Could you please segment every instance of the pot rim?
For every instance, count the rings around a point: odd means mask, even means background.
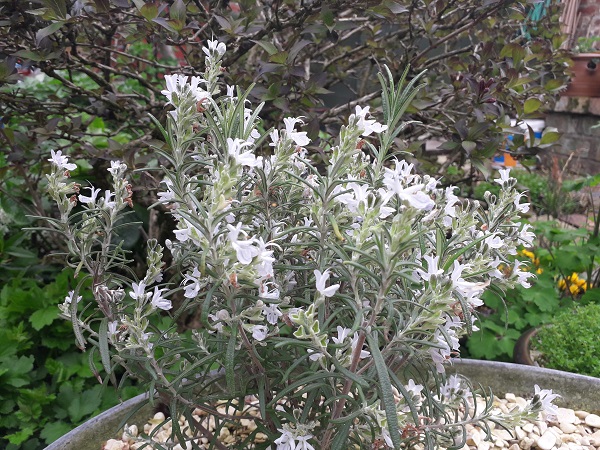
[[[550,389],[563,396],[554,403],[560,406],[582,409],[592,413],[598,413],[600,402],[600,379],[588,376],[539,367],[492,361],[465,359],[452,359],[453,364],[446,367],[447,375],[459,374],[467,377],[475,387],[491,388],[494,395],[502,395],[509,392],[524,397],[530,397],[534,392],[534,385],[538,384],[543,389]],[[146,405],[139,413],[146,413],[145,417],[136,414],[138,420],[146,421],[150,416],[152,410],[149,406],[147,394],[142,394],[109,409],[84,423],[47,446],[44,450],[80,450],[83,443],[93,442],[95,447],[82,447],[98,449],[101,442],[118,436],[119,427],[137,410]],[[92,427],[102,424],[104,433],[90,431]],[[102,422],[109,421],[109,425]]]
[[[574,59],[584,60],[596,58],[600,58],[600,52],[596,53],[575,53],[571,55],[571,59],[576,60]]]
[[[107,438],[115,437],[117,431],[123,424],[122,422],[129,419],[131,415],[135,413],[148,404],[148,393],[143,393],[110,408],[83,423],[47,446],[44,450],[69,450],[77,448],[79,441],[93,439],[97,439],[99,449],[104,437],[97,436],[97,433],[93,433],[93,429],[106,422],[111,423],[104,429],[114,429],[114,435]],[[79,436],[83,433],[87,436],[83,439]]]

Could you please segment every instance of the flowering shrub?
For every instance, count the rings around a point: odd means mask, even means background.
[[[487,195],[487,210],[476,203],[462,203],[451,188],[440,189],[436,178],[414,174],[412,165],[392,157],[392,143],[403,127],[401,115],[416,93],[415,80],[404,89],[394,84],[391,72],[381,76],[384,125],[370,116],[369,109],[358,106],[340,131],[339,142],[326,153],[324,166],[313,166],[304,147],[310,142],[299,118],[284,118],[284,128],[261,132],[259,117],[261,106],[251,109],[245,92],[229,85],[221,96],[218,81],[225,46],[212,41],[205,50],[207,68],[204,78],[170,75],[164,93],[172,107],[165,129],[157,122],[167,146],[157,150],[166,165],[160,168],[164,187],[158,200],[176,222],[173,239],[165,242],[173,266],[165,270],[165,249],[155,241],[148,241],[146,274],[143,279],[131,279],[127,256],[113,235],[132,200],[126,165],[115,160],[110,167],[114,190],[84,189],[67,179],[72,166],[60,152],[52,153],[48,190],[57,203],[61,218],[50,222],[69,242],[71,264],[87,274],[61,305],[62,316],[71,319],[79,345],[97,347],[107,374],[120,364],[169,405],[172,417],[184,414],[194,430],[184,430],[173,420],[175,438],[182,442],[204,436],[217,448],[227,448],[216,440],[221,428],[246,418],[249,408],[257,408],[257,428],[237,448],[251,447],[254,434],[262,431],[277,450],[369,448],[376,442],[395,448],[420,443],[429,448],[465,443],[464,424],[495,420],[507,427],[536,416],[543,407],[551,408],[552,392],[539,389],[527,407],[499,415],[492,412],[489,398],[483,408],[470,408],[469,399],[477,395],[466,379],[446,376],[445,367],[459,351],[459,337],[476,328],[472,309],[481,304],[480,296],[492,281],[504,287],[527,285],[530,275],[515,261],[510,272],[497,270],[520,244],[530,245],[534,235],[517,217],[526,208],[507,170],[495,181],[502,187],[499,197]],[[176,318],[193,310],[200,319],[191,331],[179,331],[160,317]],[[95,305],[84,305],[78,292],[85,278],[91,278]],[[194,408],[210,413],[215,424],[214,432],[192,418]],[[237,413],[214,408],[216,400],[226,401]],[[259,401],[247,406],[243,400],[251,394]],[[378,144],[362,138],[378,136]]]

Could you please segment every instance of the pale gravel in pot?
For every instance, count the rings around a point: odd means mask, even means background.
[[[541,413],[538,421],[516,428],[513,433],[491,424],[491,436],[488,438],[482,429],[467,425],[467,442],[461,449],[478,450],[554,450],[600,450],[600,416],[584,411],[558,407],[558,413],[554,418]],[[120,439],[112,439],[98,448],[104,450],[135,450],[141,448],[147,440],[145,437],[154,432],[156,427],[161,427],[154,435],[154,441],[164,444],[175,443],[170,440],[171,432],[170,422],[160,425],[166,419],[162,413],[156,413],[144,426],[141,433],[136,426],[129,427],[129,433],[123,433]],[[231,448],[235,448],[236,436],[247,435],[257,428],[252,420],[244,420],[241,428],[222,428],[219,440]],[[503,412],[507,412],[513,408],[525,406],[527,400],[508,392],[503,399],[496,398],[494,405]],[[174,444],[172,450],[185,450],[192,449],[191,445]],[[206,438],[198,438],[196,441],[202,449],[208,448]],[[257,433],[255,442],[266,442],[267,436],[262,433]],[[193,414],[205,422],[209,419],[198,409]],[[188,425],[183,416],[179,422],[183,429]],[[423,450],[423,446],[416,446],[414,450]],[[214,430],[214,420],[208,425]]]

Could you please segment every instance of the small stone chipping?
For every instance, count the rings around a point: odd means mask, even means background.
[[[558,416],[549,418],[542,414],[536,423],[528,423],[515,429],[512,434],[491,422],[490,427],[492,431],[491,439],[486,439],[486,433],[477,427],[467,426],[468,435],[466,445],[461,449],[478,450],[560,450],[600,450],[600,416],[584,411],[558,407]],[[139,440],[152,433],[156,427],[165,421],[165,415],[159,412],[154,415],[143,428],[143,432],[133,425],[118,439],[111,439],[102,445],[101,450],[135,450],[141,448],[145,443]],[[240,419],[237,429],[231,427],[221,429],[219,440],[229,448],[234,448],[237,440],[252,433],[257,427],[252,419]],[[172,426],[170,420],[162,425],[160,429],[153,437],[156,442],[171,444],[172,450],[191,450],[193,445],[184,443],[179,444],[170,440]],[[526,404],[526,399],[507,393],[504,399],[495,399],[495,406],[506,412],[517,406]],[[214,422],[202,410],[195,410],[194,415],[206,425],[214,430]],[[266,442],[267,436],[262,433],[256,433],[254,442]],[[206,448],[203,444],[209,443],[205,437],[195,440],[201,449]],[[183,417],[178,421],[183,429],[188,425]],[[254,408],[243,413],[248,415],[256,415]],[[243,414],[232,409],[229,413],[238,415]],[[425,450],[420,446],[416,446],[414,450]],[[223,406],[221,412],[226,412]]]

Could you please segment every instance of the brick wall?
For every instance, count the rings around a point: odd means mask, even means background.
[[[546,127],[556,127],[562,134],[559,146],[555,147],[551,153],[559,156],[564,163],[571,156],[568,169],[583,174],[593,174],[600,173],[600,128],[591,128],[600,123],[600,98],[568,97],[562,96],[556,105],[553,112],[548,113],[546,119]],[[576,42],[577,38],[583,36],[600,36],[600,0],[581,0],[578,12],[580,16],[579,25],[575,32],[572,42]],[[600,50],[600,45],[596,45]]]
[[[580,6],[578,12],[580,15],[580,19],[578,28],[576,31],[573,42],[576,42],[577,38],[581,36],[589,36],[600,35],[600,0],[581,0]]]
[[[546,115],[546,127],[556,127],[562,134],[559,145],[553,149],[552,154],[558,155],[564,163],[571,156],[568,170],[582,174],[593,174],[600,173],[600,127],[592,128],[600,123],[600,98],[568,97],[561,97],[553,112]]]

